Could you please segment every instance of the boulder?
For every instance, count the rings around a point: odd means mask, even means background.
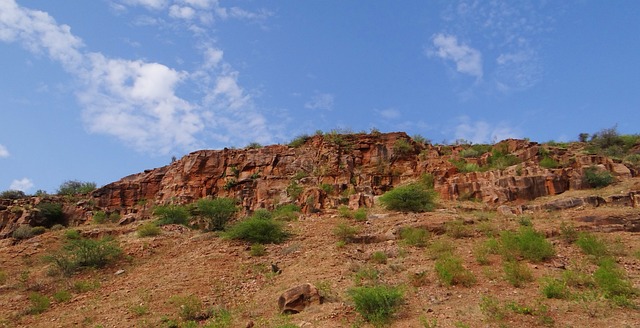
[[[322,299],[317,288],[313,285],[309,283],[307,283],[293,287],[285,291],[278,299],[278,305],[281,313],[286,314],[292,314],[301,312],[307,307],[313,304],[322,304]]]

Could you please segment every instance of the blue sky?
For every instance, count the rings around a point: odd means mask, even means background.
[[[338,128],[356,131],[404,131],[411,135],[419,134],[437,143],[464,139],[477,143],[488,143],[510,137],[527,137],[534,141],[575,140],[580,132],[592,133],[616,125],[620,133],[637,133],[640,120],[640,42],[636,41],[640,26],[640,1],[327,1],[118,0],[70,1],[0,0],[0,190],[17,189],[30,193],[40,189],[52,192],[65,180],[95,181],[100,186],[140,171],[168,164],[172,156],[180,157],[194,150],[244,146],[254,141],[263,144],[286,143],[299,134]]]

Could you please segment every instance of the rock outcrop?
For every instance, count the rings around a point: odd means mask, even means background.
[[[313,304],[322,304],[323,300],[317,288],[313,285],[309,283],[305,283],[291,288],[282,293],[278,300],[278,306],[281,313],[286,314],[293,314],[301,312],[307,307]]]
[[[560,194],[568,190],[586,188],[583,179],[583,168],[596,165],[623,179],[631,176],[632,171],[604,156],[585,155],[565,149],[552,149],[548,155],[562,165],[557,169],[540,168],[540,145],[534,142],[511,139],[496,144],[493,148],[517,157],[519,163],[503,168],[462,174],[452,162],[467,146],[435,146],[416,143],[404,133],[378,134],[320,135],[309,138],[302,146],[295,148],[282,145],[276,145],[255,149],[232,149],[196,151],[169,165],[130,176],[101,188],[92,194],[99,206],[115,210],[131,209],[142,203],[188,203],[206,196],[231,197],[239,199],[244,210],[251,211],[260,208],[270,209],[280,204],[295,202],[307,212],[314,212],[344,204],[354,208],[371,205],[374,197],[398,185],[419,179],[425,173],[435,176],[435,188],[444,200],[474,199],[497,205],[509,202],[530,200],[543,196]],[[476,158],[466,158],[468,162],[486,166],[493,153],[488,152]]]
[[[431,145],[416,142],[404,133],[328,134],[310,137],[296,147],[277,145],[247,149],[204,150],[191,153],[165,166],[129,176],[98,189],[79,202],[62,199],[66,219],[72,224],[84,223],[97,210],[118,214],[129,221],[148,217],[153,205],[172,203],[187,204],[204,197],[231,197],[239,200],[245,214],[260,208],[272,209],[282,204],[295,203],[307,213],[318,212],[345,204],[353,209],[372,206],[375,197],[399,185],[420,179],[425,173],[433,176],[435,189],[443,200],[475,199],[496,206],[507,203],[517,205],[541,196],[558,195],[568,190],[588,188],[583,179],[584,168],[595,166],[614,175],[619,180],[635,177],[638,171],[636,167],[628,167],[605,156],[583,154],[578,144],[565,148],[544,146],[524,140],[507,139],[469,156],[470,145]],[[40,201],[36,197],[24,200],[0,200],[0,237],[6,237],[20,224],[40,225],[35,205]],[[640,196],[636,194],[606,201],[610,203],[622,202],[630,206],[640,206]],[[459,165],[461,161],[482,168],[474,172],[462,173]],[[500,154],[509,154],[509,165],[491,165]],[[540,167],[540,161],[547,156],[558,164],[551,168]]]

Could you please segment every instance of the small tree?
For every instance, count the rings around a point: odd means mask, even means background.
[[[44,222],[42,222],[44,225],[49,227],[55,224],[62,224],[65,220],[65,216],[63,210],[62,204],[58,203],[46,202],[42,202],[44,203],[39,203],[36,207],[39,211],[39,215],[44,218]]]
[[[157,225],[178,224],[187,224],[190,217],[190,214],[188,210],[185,206],[175,205],[165,205],[161,206],[154,207],[153,213],[157,218]]]
[[[289,235],[289,233],[285,231],[283,224],[270,218],[266,217],[260,212],[246,219],[235,224],[228,229],[227,236],[232,239],[237,239],[247,241],[253,243],[267,244],[272,243],[279,243],[285,240]]]
[[[579,138],[579,142],[587,142],[590,135],[589,133],[580,133],[578,137]]]
[[[386,209],[410,212],[417,212],[432,211],[435,206],[434,200],[435,198],[435,193],[432,189],[427,189],[422,183],[413,183],[407,185],[395,188],[380,197],[380,201]]]
[[[607,186],[614,182],[615,178],[611,174],[610,172],[606,171],[600,171],[597,167],[593,166],[584,170],[584,180],[590,187],[595,188],[599,188]]]
[[[26,197],[25,193],[23,191],[19,190],[6,190],[0,193],[0,198],[11,199],[17,199]]]
[[[228,221],[235,215],[238,210],[235,200],[230,198],[217,198],[213,199],[201,199],[197,201],[196,208],[198,215],[205,219],[207,222],[207,229],[212,231],[219,230],[223,230]]]
[[[81,194],[85,194],[90,192],[96,189],[96,183],[92,182],[83,182],[76,180],[69,180],[62,183],[58,189],[57,194],[62,195],[71,196]]]
[[[402,303],[404,298],[403,292],[400,288],[382,285],[375,286],[367,286],[351,288],[348,292],[349,296],[352,298],[356,311],[361,314],[364,318],[376,327],[380,327],[388,324],[394,314]]]

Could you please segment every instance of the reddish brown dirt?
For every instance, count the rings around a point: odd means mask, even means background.
[[[627,307],[619,307],[598,295],[560,300],[544,298],[539,290],[544,276],[559,277],[565,269],[582,270],[591,274],[596,267],[575,244],[566,243],[560,235],[561,223],[573,224],[580,230],[592,230],[588,223],[575,221],[578,217],[616,214],[621,216],[639,213],[637,208],[581,208],[564,211],[527,214],[536,229],[546,233],[557,253],[553,259],[540,263],[523,262],[533,273],[535,280],[518,289],[505,281],[500,255],[489,255],[490,265],[478,265],[473,250],[487,239],[483,231],[492,228],[497,231],[518,228],[520,217],[501,217],[490,211],[479,212],[485,205],[471,202],[440,203],[440,209],[431,213],[413,214],[391,213],[378,208],[370,209],[368,221],[357,222],[339,217],[336,212],[303,216],[298,221],[286,223],[293,236],[280,245],[267,245],[267,256],[250,257],[248,244],[224,239],[214,234],[191,230],[181,226],[164,226],[162,236],[141,238],[135,235],[135,225],[122,227],[89,225],[78,228],[83,231],[106,231],[114,235],[127,255],[124,259],[101,270],[86,270],[68,278],[49,274],[50,265],[42,261],[42,256],[61,246],[64,231],[53,231],[13,244],[12,238],[0,241],[0,261],[5,278],[0,284],[0,327],[163,327],[163,318],[179,320],[177,306],[169,301],[172,296],[195,295],[206,307],[219,306],[229,309],[233,319],[231,327],[244,327],[251,321],[258,327],[278,327],[287,322],[304,327],[369,327],[354,309],[346,291],[356,285],[355,276],[359,268],[370,267],[379,270],[380,282],[403,287],[405,299],[390,327],[424,327],[421,318],[437,321],[437,327],[535,327],[545,325],[560,327],[637,327],[640,322],[640,311]],[[391,237],[394,230],[404,226],[424,226],[432,231],[429,243],[445,240],[455,245],[455,253],[476,277],[477,283],[471,287],[445,286],[438,280],[429,248],[413,247]],[[640,233],[620,232],[594,233],[616,247],[615,258],[635,287],[640,287]],[[305,282],[316,284],[322,291],[333,295],[333,301],[313,306],[298,314],[283,317],[278,314],[277,299],[284,290]],[[27,314],[30,293],[36,291],[51,297],[57,291],[70,288],[76,281],[98,281],[100,287],[81,293],[73,291],[71,301],[52,304],[44,313],[36,315]],[[521,314],[509,310],[501,320],[491,318],[480,309],[483,297],[493,297],[502,303],[515,302],[525,307],[538,309],[531,314]],[[339,245],[333,230],[342,221],[358,227],[361,235],[377,236],[377,242]],[[468,236],[456,238],[442,234],[442,223],[464,218]],[[372,262],[369,255],[380,250],[389,256],[386,265]],[[281,274],[271,273],[271,263],[276,263],[282,270]],[[427,272],[420,283],[410,277],[421,272]],[[147,313],[136,313],[135,306],[145,308]]]

